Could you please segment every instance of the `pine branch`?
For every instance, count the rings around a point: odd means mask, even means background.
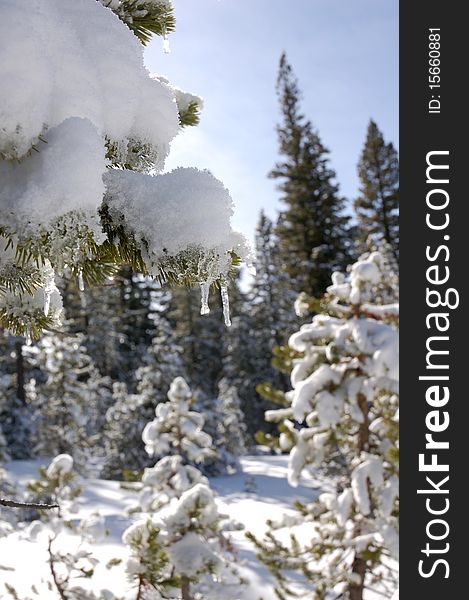
[[[159,3],[149,2],[142,0],[121,0],[118,7],[114,8],[104,1],[100,0],[105,6],[107,5],[131,30],[137,37],[144,46],[152,40],[152,35],[165,36],[175,30],[176,23],[171,4],[163,1]]]
[[[190,126],[195,126],[199,124],[200,120],[200,107],[199,102],[193,101],[189,103],[186,109],[179,112],[179,120],[181,127]]]

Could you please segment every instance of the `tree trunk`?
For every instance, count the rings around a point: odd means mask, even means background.
[[[369,450],[369,412],[368,403],[366,397],[360,392],[357,396],[357,403],[363,415],[363,422],[360,424],[358,434],[358,455],[363,451]]]
[[[364,394],[360,393],[357,396],[357,403],[363,415],[363,423],[359,425],[357,448],[359,456],[361,452],[369,450],[370,435],[369,426],[369,409],[367,400]],[[363,600],[364,582],[367,569],[366,561],[358,556],[355,556],[352,567],[352,572],[360,577],[360,583],[350,583],[348,587],[348,600]],[[355,533],[359,534],[359,530]]]
[[[349,600],[363,600],[364,585],[364,581],[366,572],[366,561],[363,559],[356,556],[355,557],[352,568],[352,572],[360,577],[360,584],[349,583],[348,592]]]
[[[181,584],[182,600],[193,600],[193,596],[191,594],[190,587],[190,583],[189,579],[185,576],[181,576]]]
[[[23,344],[22,340],[17,340],[15,343],[16,365],[16,374],[17,378],[16,383],[16,394],[19,401],[23,404],[25,404],[25,380],[24,357],[22,352],[22,348]]]

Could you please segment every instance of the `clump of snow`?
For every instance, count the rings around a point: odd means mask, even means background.
[[[106,532],[105,520],[104,516],[100,514],[95,512],[83,518],[80,522],[78,528],[79,531],[85,539],[94,542],[103,540],[105,538]]]
[[[331,384],[337,384],[340,380],[340,374],[335,371],[330,365],[321,365],[318,369],[313,372],[308,378],[300,382],[296,385],[294,395],[292,399],[292,403],[293,415],[296,420],[300,422],[304,420],[305,415],[311,411],[311,399],[315,397],[322,389]],[[327,408],[323,402],[322,412],[325,419]]]
[[[166,528],[173,533],[190,528],[195,515],[197,515],[196,523],[199,528],[214,527],[220,518],[212,490],[206,484],[198,483],[183,493],[177,502],[171,505],[164,517],[164,523]]]
[[[95,240],[99,240],[101,228],[97,211],[102,201],[105,189],[102,177],[107,165],[102,137],[98,133],[94,125],[87,118],[69,117],[55,127],[50,128],[44,136],[45,143],[41,143],[40,151],[17,163],[0,162],[0,205],[3,217],[13,230],[17,229],[20,222],[22,235],[37,236],[37,227],[44,228],[61,216],[73,211],[80,213],[82,219],[95,234]]]
[[[66,454],[60,454],[55,457],[47,468],[46,473],[49,478],[53,478],[59,476],[61,477],[66,474],[70,473],[73,469],[73,459],[70,455]]]
[[[208,480],[202,474],[199,470],[191,465],[184,465],[182,457],[178,455],[164,457],[157,462],[154,467],[145,469],[142,479],[143,488],[139,496],[138,509],[145,512],[152,512],[159,509],[166,504],[173,498],[178,498],[186,491],[198,483],[208,484]]]
[[[190,577],[205,569],[216,570],[220,567],[221,563],[220,559],[203,538],[194,532],[188,532],[183,537],[168,548],[168,553],[173,564],[177,572]]]
[[[220,273],[226,272],[231,262],[228,252],[234,250],[243,258],[248,254],[245,238],[231,230],[230,221],[233,211],[232,199],[223,184],[207,171],[201,171],[195,168],[179,168],[169,173],[153,176],[134,172],[111,170],[105,176],[107,191],[106,199],[111,214],[118,223],[123,215],[126,228],[141,242],[145,242],[148,248],[148,264],[157,263],[169,256],[174,256],[187,249],[199,251],[202,257],[214,256],[210,266],[204,259],[200,264],[200,276],[203,281],[216,279]]]
[[[4,0],[0,7],[0,38],[3,42],[5,52],[0,69],[0,77],[3,83],[0,92],[2,135],[0,139],[0,153],[13,158],[20,158],[29,152],[44,131],[57,126],[69,117],[82,117],[89,120],[101,136],[106,136],[114,141],[127,142],[133,139],[148,143],[159,148],[163,157],[167,152],[169,143],[179,130],[176,102],[167,87],[151,78],[143,63],[143,50],[137,39],[118,17],[99,3],[86,0]]]
[[[301,292],[296,299],[294,303],[294,307],[295,313],[298,317],[304,317],[308,313],[309,309],[309,304],[307,300],[307,295],[303,292]]]
[[[367,455],[352,472],[351,483],[354,496],[358,509],[365,516],[370,514],[371,510],[368,484],[376,488],[380,487],[383,483],[383,465],[382,460],[379,456],[373,455]]]
[[[122,540],[125,545],[131,546],[137,543],[145,544],[147,542],[148,538],[149,531],[147,525],[148,519],[141,519],[134,522],[126,529],[122,535]]]
[[[152,78],[157,80],[167,86],[171,91],[174,95],[178,108],[179,112],[183,112],[187,111],[190,105],[193,104],[197,105],[199,111],[203,110],[203,99],[199,96],[189,92],[185,91],[180,88],[176,86],[171,85],[168,79],[160,75],[155,74],[151,74]]]

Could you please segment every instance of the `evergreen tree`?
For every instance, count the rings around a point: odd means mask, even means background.
[[[301,291],[317,297],[324,292],[333,270],[347,264],[349,246],[347,229],[348,219],[343,213],[344,201],[335,182],[335,172],[329,167],[328,152],[310,121],[305,118],[300,109],[300,91],[291,67],[284,53],[280,60],[277,84],[277,92],[284,121],[277,128],[281,159],[269,175],[280,181],[281,199],[286,207],[280,214],[276,230],[279,240],[281,269],[288,274],[290,281],[290,290]]]
[[[31,428],[32,428],[30,411],[27,402],[26,383],[31,367],[30,361],[24,348],[24,339],[11,336],[5,331],[0,331],[0,421],[4,438],[8,448],[8,452],[13,459],[23,459],[31,457]]]
[[[123,542],[128,546],[130,555],[127,564],[127,573],[136,590],[136,598],[150,598],[157,592],[159,597],[168,597],[186,600],[201,598],[208,600],[217,600],[222,597],[231,600],[239,598],[240,586],[244,583],[234,565],[235,557],[230,552],[230,545],[226,535],[226,517],[219,513],[212,490],[207,484],[198,482],[182,493],[179,498],[173,498],[165,510],[132,524],[123,534]]]
[[[212,441],[212,454],[206,457],[200,467],[203,473],[212,476],[216,476],[235,472],[239,467],[239,457],[245,453],[245,441],[246,427],[239,397],[236,388],[230,385],[227,380],[223,379],[219,383],[217,397],[211,397],[199,391],[195,391],[193,408],[202,415],[204,420],[203,429],[210,437]]]
[[[256,272],[252,287],[249,294],[250,312],[255,322],[255,334],[257,342],[259,356],[270,355],[274,345],[280,346],[285,342],[287,333],[297,321],[296,315],[292,308],[296,293],[289,288],[289,279],[287,274],[283,272],[278,237],[273,222],[261,210],[255,233],[255,264]]]
[[[79,335],[57,334],[46,334],[38,344],[39,351],[37,355],[38,363],[46,378],[44,382],[40,382],[30,388],[30,402],[34,411],[35,452],[39,455],[48,457],[64,453],[72,456],[78,468],[84,468],[92,446],[97,443],[97,426],[100,416],[104,414],[110,403],[109,381],[102,378],[94,366],[83,345],[83,337]]]
[[[217,384],[222,372],[224,339],[227,329],[223,322],[223,313],[219,290],[211,289],[209,298],[210,302],[210,314],[201,314],[201,290],[196,288],[171,288],[171,299],[167,316],[174,328],[177,345],[181,347],[185,372],[194,389],[199,389],[209,396],[216,397]]]
[[[100,373],[109,376],[114,380],[124,381],[132,392],[136,389],[135,373],[145,359],[146,352],[158,328],[155,322],[156,310],[161,312],[168,300],[169,292],[163,289],[159,283],[138,274],[133,273],[129,266],[122,266],[112,280],[101,286],[85,286],[85,290],[80,290],[76,282],[72,280],[64,280],[63,301],[70,332],[83,334],[86,347]]]
[[[256,271],[251,290],[242,296],[238,304],[241,308],[239,317],[233,317],[232,327],[225,333],[225,350],[223,362],[223,376],[227,383],[236,389],[240,399],[249,438],[248,442],[254,442],[254,435],[260,429],[265,429],[264,412],[273,405],[255,390],[259,384],[269,381],[277,388],[285,388],[287,381],[283,374],[273,368],[271,356],[274,346],[285,343],[286,332],[291,329],[297,319],[292,307],[295,295],[289,290],[287,278],[280,268],[278,240],[275,234],[273,222],[261,211],[255,233],[255,263]]]
[[[105,422],[103,434],[105,455],[100,476],[107,479],[134,479],[140,470],[149,465],[149,461],[141,442],[141,432],[148,419],[144,418],[149,409],[148,405],[142,409],[141,403],[142,399],[140,395],[130,393],[125,382],[114,382],[112,389],[112,403],[105,416]]]
[[[368,127],[366,139],[358,166],[358,172],[360,180],[360,196],[353,202],[359,226],[359,230],[362,248],[366,249],[367,240],[370,238],[375,241],[385,241],[391,248],[396,261],[399,255],[399,224],[398,220],[399,204],[399,164],[397,151],[391,142],[386,143],[382,133],[374,121],[370,120]]]
[[[180,348],[176,345],[172,328],[164,315],[156,313],[155,320],[156,333],[144,359],[144,364],[137,371],[135,378],[137,382],[137,393],[129,393],[127,386],[124,382],[115,382],[113,389],[114,400],[105,417],[106,422],[104,430],[105,450],[105,461],[102,474],[106,477],[113,478],[129,477],[149,464],[149,459],[141,440],[141,433],[145,425],[153,418],[156,406],[160,403],[166,401],[171,382],[179,375],[184,373]]]
[[[252,443],[254,434],[263,424],[263,415],[267,407],[262,399],[257,393],[255,388],[256,384],[263,380],[264,366],[271,361],[258,352],[258,347],[254,340],[255,323],[250,313],[251,307],[247,303],[245,310],[240,316],[233,317],[231,328],[226,333],[224,344],[223,373],[223,379],[231,386],[235,388],[239,396],[242,410],[247,428],[247,444]]]
[[[155,412],[157,416],[145,426],[142,436],[146,450],[150,456],[159,458],[169,455],[179,455],[183,457],[185,464],[196,463],[202,463],[205,459],[213,454],[211,447],[212,441],[209,435],[203,431],[204,421],[204,416],[190,409],[190,405],[193,397],[190,388],[182,377],[177,377],[171,384],[168,394],[168,401],[157,405]]]
[[[144,396],[148,403],[152,402],[154,407],[161,402],[165,402],[172,381],[179,376],[185,377],[185,370],[182,357],[182,348],[176,343],[176,336],[172,327],[163,313],[157,313],[154,320],[155,334],[143,360],[144,365],[139,367],[136,373],[137,388],[140,395]]]
[[[298,515],[270,525],[270,529],[263,541],[249,534],[258,549],[260,558],[276,576],[278,598],[295,597],[288,571],[297,570],[313,585],[311,597],[317,600],[333,599],[362,600],[366,589],[380,587],[391,595],[394,590],[387,587],[396,584],[393,563],[398,557],[398,346],[396,288],[391,289],[395,278],[382,254],[375,252],[353,264],[348,277],[338,271],[334,273],[322,314],[318,314],[290,338],[289,344],[299,355],[291,375],[293,389],[287,394],[288,407],[265,414],[270,421],[282,422],[281,448],[290,450],[289,482],[297,486],[302,471],[312,465],[335,464],[336,476],[329,480],[329,490],[321,494],[316,502],[306,506],[298,505]],[[275,533],[276,529],[307,523],[314,526],[314,537],[306,542],[300,541],[292,531],[289,543]]]
[[[226,455],[225,462],[236,468],[239,457],[246,453],[246,426],[243,413],[241,409],[241,402],[237,390],[234,386],[230,386],[226,380],[221,380],[219,384],[219,391],[218,396],[220,408],[220,423],[222,431],[220,450]]]
[[[129,547],[130,555],[127,564],[127,573],[136,590],[136,598],[144,598],[155,590],[163,597],[178,598],[182,600],[230,598],[238,598],[240,586],[243,582],[233,564],[237,558],[229,553],[231,545],[225,533],[234,527],[218,510],[213,493],[206,478],[190,462],[203,463],[211,454],[212,439],[202,429],[205,417],[189,409],[192,393],[183,378],[179,377],[172,382],[168,396],[169,401],[157,406],[155,419],[144,428],[142,438],[150,455],[163,456],[153,468],[145,469],[139,503],[132,512],[148,512],[148,516],[130,526],[123,534],[123,542]]]
[[[28,500],[34,502],[58,505],[61,515],[64,510],[69,510],[73,504],[73,501],[81,494],[81,488],[77,484],[73,458],[67,454],[58,454],[50,463],[47,467],[39,467],[39,478],[29,482],[27,486]],[[56,518],[56,513],[50,513],[42,516],[42,520],[49,517]],[[34,511],[30,516],[30,520],[39,518],[38,512]]]

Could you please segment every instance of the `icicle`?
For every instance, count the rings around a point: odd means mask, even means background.
[[[226,284],[221,284],[220,287],[221,295],[223,310],[224,321],[226,326],[229,327],[231,326],[229,301],[228,290]]]
[[[44,312],[45,316],[48,316],[50,308],[51,294],[50,289],[46,288],[44,291]]]
[[[84,283],[83,272],[80,270],[78,274],[78,283],[79,291],[82,292],[84,291],[85,287],[84,288]]]
[[[25,342],[27,346],[31,346],[32,342],[30,330],[30,326],[26,326],[25,335]]]
[[[201,294],[201,305],[200,314],[202,315],[206,315],[210,313],[210,308],[208,302],[209,296],[209,292],[210,284],[206,282],[202,282],[201,284],[200,282]]]

